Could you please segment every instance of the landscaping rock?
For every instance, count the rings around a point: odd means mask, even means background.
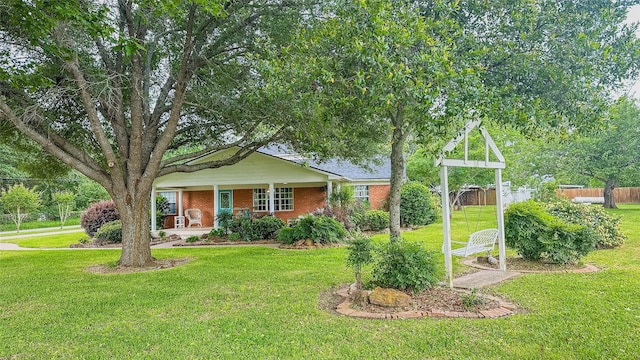
[[[410,296],[398,290],[376,287],[369,295],[369,301],[371,304],[388,307],[402,307],[409,306],[411,300]]]
[[[304,241],[304,245],[307,246],[312,246],[314,245],[313,240],[309,239],[307,239]]]

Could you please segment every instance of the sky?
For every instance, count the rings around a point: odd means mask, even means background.
[[[640,21],[640,5],[631,7],[629,11],[627,19],[627,22],[636,22]],[[634,96],[636,98],[640,98],[640,77],[634,81],[631,82],[632,85],[630,91],[629,89],[629,94]],[[640,29],[637,35],[640,36]]]

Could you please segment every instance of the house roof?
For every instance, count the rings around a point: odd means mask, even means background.
[[[261,147],[257,152],[300,164],[306,164],[311,168],[317,170],[330,173],[347,178],[353,181],[364,180],[387,180],[391,178],[391,163],[389,157],[380,157],[375,161],[368,162],[366,166],[360,166],[348,161],[335,159],[319,162],[304,157],[283,146]]]

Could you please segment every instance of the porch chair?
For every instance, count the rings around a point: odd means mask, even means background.
[[[188,221],[188,225],[189,229],[192,225],[198,225],[202,228],[201,218],[202,220],[202,213],[200,209],[194,208],[190,208],[192,209],[186,209],[184,213],[186,218]]]

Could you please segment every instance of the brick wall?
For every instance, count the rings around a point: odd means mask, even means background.
[[[213,197],[214,193],[213,190],[204,190],[200,191],[183,191],[183,212],[187,209],[193,208],[197,208],[201,210],[202,214],[202,227],[209,227],[213,226]],[[188,226],[188,222],[187,220],[185,225]]]
[[[372,209],[383,209],[385,206],[388,207],[388,203],[390,190],[390,185],[369,185],[369,201]]]
[[[274,215],[286,221],[311,212],[325,205],[326,191],[323,187],[303,187],[299,188],[294,188],[294,211],[277,211]],[[212,227],[214,220],[213,213],[214,203],[214,194],[213,190],[204,190],[200,191],[183,191],[183,211],[190,208],[199,208],[202,212],[202,225],[205,227]],[[369,185],[369,196],[372,209],[381,209],[388,200],[390,185]],[[252,210],[253,204],[253,194],[252,189],[237,189],[233,191],[233,208],[248,208]],[[164,224],[165,228],[174,228],[174,216],[168,216]]]

